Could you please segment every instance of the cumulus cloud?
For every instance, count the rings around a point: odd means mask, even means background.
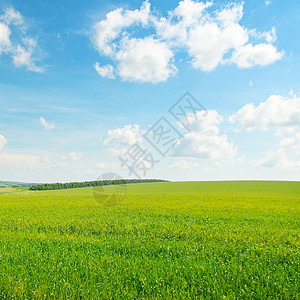
[[[119,64],[118,68],[119,74],[123,80],[146,82],[151,82],[155,83],[165,81],[172,75],[176,73],[177,69],[171,62],[173,57],[173,53],[164,42],[160,42],[151,37],[147,37],[143,39],[126,39],[123,43],[122,49],[118,52],[117,57]]]
[[[203,71],[210,71],[216,68],[220,64],[225,63],[224,55],[232,49],[234,49],[243,45],[248,41],[249,37],[247,31],[238,23],[241,19],[243,15],[243,7],[241,3],[240,5],[233,5],[230,7],[224,9],[214,15],[205,14],[204,16],[197,19],[185,30],[187,31],[185,44],[187,45],[188,52],[192,60],[192,64],[196,69],[200,69]]]
[[[43,117],[40,117],[40,121],[43,127],[47,130],[51,130],[55,128],[55,125],[53,124],[48,123]]]
[[[3,135],[0,135],[0,152],[7,143],[7,140],[5,139]]]
[[[189,29],[193,27],[197,24],[199,20],[207,18],[208,14],[205,14],[205,9],[213,5],[210,1],[206,3],[188,0],[180,1],[177,7],[172,11],[168,11],[168,17],[163,17],[154,19],[154,26],[159,37],[161,39],[168,42],[170,46],[177,47],[181,45],[184,46],[189,38]]]
[[[185,134],[184,137],[178,146],[174,148],[173,156],[178,157],[190,157],[206,159],[217,160],[223,162],[232,162],[235,158],[237,154],[237,146],[233,143],[228,141],[228,138],[226,134],[220,134],[219,126],[223,119],[216,111],[210,110],[204,115],[200,112],[196,113],[196,118],[191,123],[191,131]]]
[[[263,157],[254,161],[254,164],[265,167],[270,167],[289,168],[296,169],[300,167],[300,98],[295,95],[293,91],[291,91],[288,97],[277,95],[272,95],[264,102],[262,102],[255,106],[253,103],[248,103],[228,119],[233,123],[237,124],[237,128],[242,131],[273,131],[277,137],[280,137],[277,150],[276,148],[266,152]]]
[[[113,66],[109,64],[105,65],[101,67],[97,61],[95,65],[94,64],[95,69],[100,76],[102,77],[106,77],[110,79],[115,79],[114,70]]]
[[[271,95],[265,102],[261,102],[256,106],[252,103],[247,104],[239,110],[236,114],[232,115],[229,119],[232,123],[236,123],[239,129],[246,131],[261,130],[265,130],[276,129],[278,134],[284,131],[283,130],[291,132],[295,131],[298,127],[300,130],[300,98],[295,96],[288,98],[278,95]]]
[[[129,146],[141,141],[141,130],[139,126],[137,125],[126,125],[122,128],[117,128],[112,130],[108,130],[108,131],[103,141],[103,144],[107,146]]]
[[[140,24],[144,26],[148,24],[150,17],[150,3],[146,0],[142,5],[140,9],[132,10],[125,10],[125,11],[121,8],[112,11],[107,14],[105,19],[98,22],[95,26],[95,34],[93,37],[93,41],[99,52],[105,55],[114,55],[116,44],[112,43],[121,34],[122,30],[134,24]]]
[[[236,24],[227,25],[224,29],[220,28],[216,23],[206,23],[206,24],[197,26],[189,31],[189,38],[187,42],[189,55],[192,57],[192,64],[196,69],[200,69],[203,71],[210,71],[216,68],[219,64],[223,63],[223,58],[226,53],[231,49],[236,48],[246,43],[248,39],[247,33],[245,31],[240,25]]]
[[[5,53],[11,57],[15,66],[18,68],[21,67],[26,67],[28,71],[39,72],[39,73],[43,72],[43,68],[36,65],[36,53],[38,49],[37,42],[35,39],[29,37],[26,31],[26,27],[24,24],[24,20],[20,12],[16,11],[11,7],[6,9],[2,15],[0,15],[0,54]]]
[[[234,52],[232,56],[231,61],[237,64],[238,67],[243,68],[247,68],[258,65],[265,66],[270,64],[282,58],[284,52],[278,52],[275,46],[271,44],[258,44],[253,46],[252,44],[247,44],[247,45],[237,48]]]
[[[222,160],[230,161],[236,156],[237,150],[234,144],[229,142],[226,135],[218,135],[212,136],[203,134],[196,132],[193,132],[186,134],[181,144],[177,147],[175,151],[175,155],[186,157],[197,157],[205,159]]]
[[[116,64],[116,70],[121,79],[131,81],[150,82],[154,83],[164,81],[175,74],[177,70],[174,64],[175,52],[186,51],[188,56],[188,60],[194,68],[204,71],[211,71],[221,64],[235,64],[241,68],[247,68],[255,66],[264,66],[275,62],[283,57],[284,51],[279,52],[273,44],[276,40],[276,32],[275,27],[268,31],[259,32],[256,28],[252,29],[246,28],[240,24],[243,14],[243,3],[238,4],[232,3],[221,9],[215,6],[214,11],[212,2],[201,2],[190,0],[182,0],[175,9],[168,12],[167,17],[160,17],[157,12],[153,13],[150,8],[150,3],[146,0],[138,10],[124,10],[119,8],[108,13],[105,18],[95,25],[92,41],[101,55],[110,57]]]
[[[190,168],[200,166],[198,161],[195,159],[207,159],[217,161],[221,163],[230,163],[234,162],[237,154],[237,146],[233,143],[229,141],[226,134],[221,134],[219,128],[223,119],[216,111],[210,110],[205,114],[201,111],[194,115],[191,114],[187,116],[190,124],[188,132],[179,122],[178,124],[185,133],[183,138],[179,144],[172,149],[171,156],[174,162],[169,168]],[[108,152],[112,155],[119,155],[124,153],[132,145],[138,142],[142,147],[142,135],[145,131],[141,129],[138,125],[127,125],[122,128],[118,128],[108,131],[103,141],[103,144],[109,147]]]

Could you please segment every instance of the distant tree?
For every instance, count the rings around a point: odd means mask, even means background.
[[[166,182],[166,180],[154,179],[120,179],[118,180],[114,180],[92,181],[80,182],[58,183],[46,184],[33,185],[29,187],[29,190],[35,191],[44,190],[51,190],[68,189],[72,188],[91,187],[98,186],[111,185],[126,184],[141,183],[162,182]]]

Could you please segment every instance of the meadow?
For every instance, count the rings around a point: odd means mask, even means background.
[[[45,191],[30,191],[26,188],[0,188],[0,298],[11,299],[148,299],[300,299],[300,182],[282,182],[243,181],[239,182],[172,182],[127,184],[127,195],[118,206],[102,206],[93,196],[93,188]],[[115,187],[106,185],[105,190],[109,194]]]

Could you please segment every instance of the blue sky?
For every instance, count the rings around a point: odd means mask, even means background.
[[[300,24],[300,1],[251,1],[239,2],[221,1],[207,2],[187,0],[181,1],[113,1],[30,1],[0,1],[0,180],[15,180],[31,182],[47,182],[92,180],[106,172],[115,172],[126,178],[137,176],[120,163],[120,156],[125,157],[136,144],[158,162],[133,162],[137,174],[142,177],[176,180],[269,179],[299,180],[300,158],[300,98],[299,94],[300,46],[299,34]],[[183,137],[164,157],[142,136],[163,115]],[[191,127],[186,131],[167,111],[188,90],[207,110],[205,116],[202,111],[192,115],[187,111]]]

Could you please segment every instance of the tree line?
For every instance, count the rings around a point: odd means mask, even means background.
[[[68,189],[72,188],[91,187],[109,185],[127,184],[140,183],[166,182],[166,180],[154,179],[119,179],[115,180],[111,180],[91,181],[79,182],[57,183],[47,183],[43,184],[33,185],[29,187],[29,190],[35,191],[40,190],[51,190]]]

